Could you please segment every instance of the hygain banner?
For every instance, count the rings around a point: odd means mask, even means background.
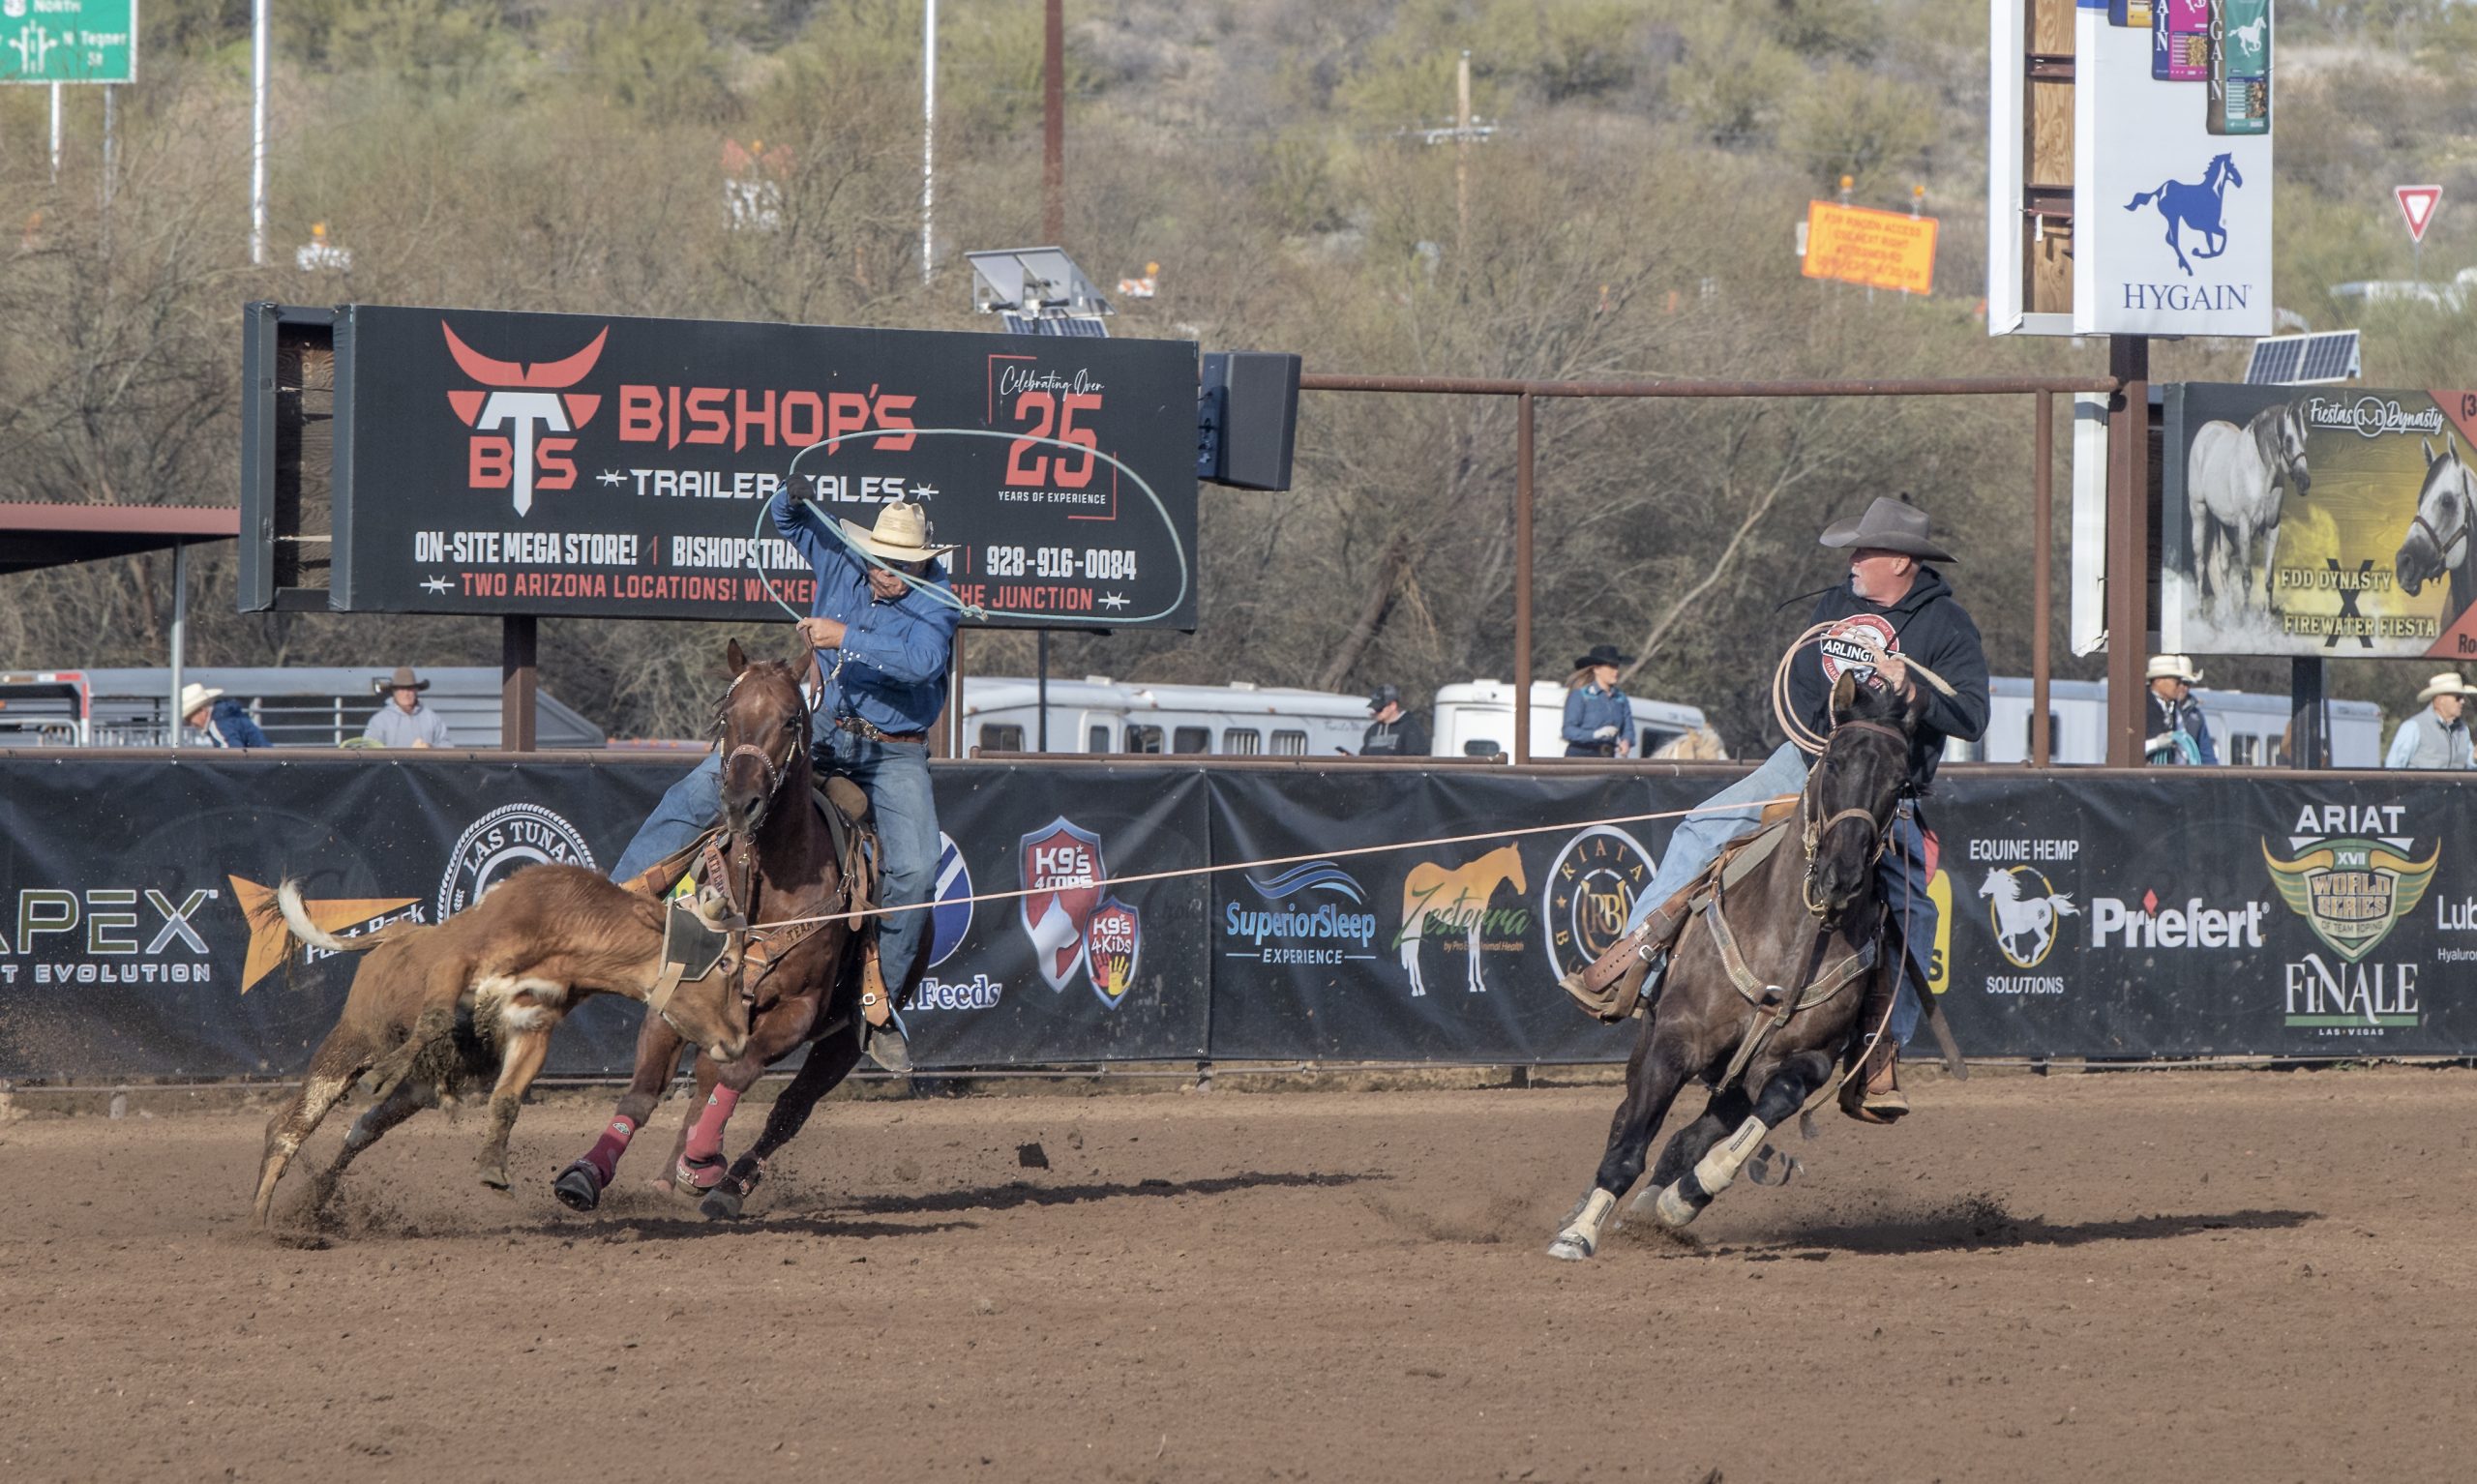
[[[2162,0],[2134,11],[2079,0],[2074,75],[2074,329],[2078,333],[2261,336],[2272,333],[2273,29],[2269,0]]]
[[[897,498],[924,505],[936,542],[957,546],[947,562],[968,621],[1008,626],[1194,627],[1196,350],[1192,343],[349,306],[336,324],[338,430],[333,606],[343,610],[569,614],[707,619],[782,619],[780,601],[805,613],[814,592],[811,565],[766,516],[778,492],[865,529]]]
[[[2471,505],[2477,501],[2477,392],[2175,384],[2164,389],[2162,627],[2164,648],[2193,653],[2430,657],[2459,665],[2477,652],[2477,570],[2471,564]]]

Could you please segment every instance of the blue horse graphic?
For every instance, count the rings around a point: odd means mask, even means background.
[[[2212,258],[2224,252],[2228,239],[2222,219],[2224,192],[2227,186],[2243,187],[2244,182],[2229,154],[2221,154],[2212,159],[2200,184],[2169,180],[2152,192],[2137,193],[2125,208],[2134,212],[2154,201],[2168,226],[2164,237],[2187,275],[2194,272],[2180,243],[2180,228],[2192,228],[2208,242],[2207,248],[2196,247],[2192,257]]]

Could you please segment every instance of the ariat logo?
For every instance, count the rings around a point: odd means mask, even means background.
[[[2441,853],[2438,839],[2421,861],[2403,825],[2404,806],[2330,806],[2303,808],[2283,857],[2262,841],[2264,861],[2283,900],[2338,957],[2335,963],[2310,952],[2284,966],[2284,1025],[2324,1035],[2373,1036],[2422,1025],[2417,964],[2366,962],[2401,920],[2417,907],[2431,884]]]
[[[602,397],[567,391],[591,371],[608,340],[607,327],[582,349],[562,359],[529,365],[486,357],[465,343],[443,320],[441,327],[450,353],[461,370],[485,390],[454,390],[446,394],[457,416],[475,432],[469,441],[468,483],[475,490],[511,490],[516,514],[528,515],[536,490],[568,490],[575,487],[577,472],[572,456],[578,439],[566,435],[582,430],[597,412]]]

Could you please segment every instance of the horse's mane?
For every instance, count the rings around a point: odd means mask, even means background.
[[[1991,868],[1984,894],[1991,897],[1998,902],[2016,903],[2020,901],[2018,878],[2011,873],[1998,868]]]

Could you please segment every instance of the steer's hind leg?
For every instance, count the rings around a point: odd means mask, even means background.
[[[270,1118],[266,1133],[260,1173],[253,1203],[253,1225],[264,1226],[278,1182],[290,1160],[323,1118],[379,1054],[361,1032],[339,1025],[319,1048],[293,1100]]]
[[[552,1024],[508,1032],[508,1044],[490,1104],[491,1124],[478,1162],[483,1184],[506,1192],[511,1184],[505,1169],[508,1142],[524,1094],[547,1058]]]
[[[408,1081],[401,1083],[386,1099],[364,1112],[353,1123],[333,1160],[314,1176],[309,1207],[316,1211],[328,1202],[348,1166],[381,1137],[424,1108],[435,1106],[435,1091],[426,1083]]]
[[[744,1202],[761,1179],[765,1159],[798,1134],[818,1102],[845,1079],[862,1054],[863,1038],[859,1017],[851,1016],[847,1024],[812,1047],[798,1074],[777,1098],[760,1137],[747,1153],[732,1163],[726,1178],[701,1202],[701,1212],[712,1220],[734,1219],[741,1214]]]
[[[1766,1133],[1793,1117],[1807,1098],[1831,1074],[1832,1058],[1826,1052],[1808,1051],[1787,1056],[1766,1083],[1751,1112],[1734,1131],[1700,1153],[1691,1169],[1682,1170],[1671,1182],[1659,1188],[1654,1206],[1658,1221],[1674,1229],[1688,1225],[1734,1180],[1741,1166],[1760,1145]]]
[[[1688,1076],[1688,1037],[1672,1024],[1655,1020],[1649,1023],[1629,1061],[1626,1096],[1614,1116],[1607,1144],[1593,1186],[1548,1249],[1549,1256],[1574,1261],[1594,1256],[1614,1205],[1641,1175],[1651,1140]]]

